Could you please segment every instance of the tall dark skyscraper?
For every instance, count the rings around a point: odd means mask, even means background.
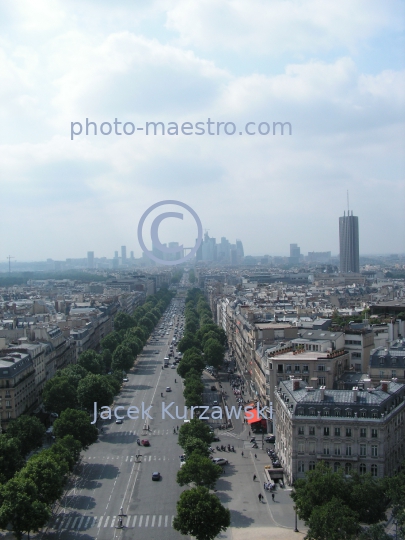
[[[352,211],[350,216],[349,209],[347,217],[344,211],[344,216],[339,218],[339,228],[340,250],[340,272],[345,273],[352,272],[359,273],[359,230],[358,217],[353,215]]]

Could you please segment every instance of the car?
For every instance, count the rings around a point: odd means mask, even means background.
[[[154,354],[159,354],[159,351],[155,351]]]
[[[213,442],[219,442],[220,440],[221,439],[217,436],[214,436],[213,438]]]
[[[270,443],[274,443],[275,441],[275,437],[276,436],[273,435],[265,437],[265,442]]]
[[[50,417],[54,418],[58,418],[60,416],[56,413],[54,412],[51,412],[50,415]]]
[[[216,388],[213,384],[211,387],[211,391],[216,391]]]
[[[150,443],[148,439],[142,439],[141,441],[141,445],[147,447],[151,446],[150,445]]]
[[[218,465],[224,465],[228,464],[228,460],[227,460],[223,458],[214,458],[213,460],[213,464],[214,463]]]
[[[174,363],[171,365],[171,369],[175,369],[176,367]]]
[[[126,376],[124,379],[123,377],[123,382],[128,382],[129,380]]]
[[[152,475],[152,481],[159,481],[161,478],[160,472],[153,472]]]
[[[122,424],[123,423],[122,419],[116,419],[116,422],[114,423],[118,424]]]
[[[213,403],[214,406],[218,406],[218,401],[216,400],[214,400]]]
[[[166,387],[166,392],[171,392],[171,390],[172,392],[171,387]]]

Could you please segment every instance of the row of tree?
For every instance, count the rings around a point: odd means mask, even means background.
[[[90,424],[88,411],[92,411],[94,401],[101,405],[109,405],[121,387],[123,371],[132,368],[136,356],[142,349],[152,330],[174,295],[166,289],[149,298],[147,303],[137,309],[132,316],[119,312],[114,321],[115,331],[102,340],[103,353],[99,354],[92,350],[81,353],[77,363],[57,372],[54,378],[46,383],[43,394],[44,407],[60,415],[53,424],[53,431],[56,441],[49,449],[45,449],[26,460],[27,454],[41,446],[46,429],[37,418],[24,415],[10,422],[7,432],[0,436],[0,529],[11,525],[17,539],[21,539],[24,532],[37,531],[46,524],[50,517],[52,504],[62,495],[68,472],[72,471],[81,451],[97,441],[98,431],[94,424]]]
[[[185,454],[185,462],[177,474],[177,481],[180,486],[192,484],[195,486],[183,492],[177,504],[177,513],[172,526],[182,534],[194,536],[199,540],[211,540],[230,526],[230,512],[221,503],[216,495],[210,493],[222,472],[222,468],[209,459],[209,445],[213,440],[213,434],[210,428],[199,419],[192,419],[189,423],[185,423],[180,429],[178,441]],[[177,348],[184,354],[176,370],[184,380],[184,398],[187,407],[203,405],[202,395],[205,386],[201,379],[203,370],[206,364],[219,366],[223,359],[225,338],[223,331],[213,324],[211,310],[199,289],[192,289],[187,293],[185,308],[185,330],[184,335]]]
[[[178,441],[184,451],[186,459],[185,463],[179,470],[177,474],[177,481],[180,486],[194,484],[193,488],[183,491],[177,504],[177,514],[173,522],[173,527],[183,535],[192,536],[199,540],[211,540],[229,527],[230,523],[230,511],[223,506],[217,496],[211,492],[222,472],[222,468],[210,461],[208,446],[213,440],[213,434],[208,426],[199,419],[193,419],[180,428]]]
[[[405,538],[405,469],[392,478],[377,479],[368,474],[364,475],[354,474],[347,476],[342,472],[333,472],[331,468],[319,463],[315,469],[306,473],[306,477],[295,482],[291,496],[295,503],[298,515],[305,523],[308,528],[306,539],[311,540],[340,540],[344,539],[373,540],[388,540],[392,537],[385,532],[386,511],[388,507],[392,507],[393,515],[398,524],[398,530],[397,539]]]

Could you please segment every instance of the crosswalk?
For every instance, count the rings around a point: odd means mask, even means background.
[[[120,524],[120,516],[116,515],[104,515],[100,517],[96,516],[76,515],[61,514],[51,523],[50,528],[56,531],[62,531],[66,530],[83,531],[95,528],[100,529],[118,527]],[[174,515],[142,514],[137,514],[133,515],[127,515],[122,517],[122,526],[125,528],[145,528],[150,527],[163,528],[172,527],[173,523]]]
[[[112,456],[108,455],[106,456],[87,456],[83,459],[83,463],[87,461],[91,462],[96,460],[101,461],[101,460],[114,461],[132,462],[137,460],[137,455],[119,456]],[[161,456],[145,454],[143,450],[142,454],[139,452],[139,459],[144,462],[157,461],[178,461],[179,459],[178,457],[168,456]]]

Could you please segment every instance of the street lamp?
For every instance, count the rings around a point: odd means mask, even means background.
[[[294,506],[295,516],[295,525],[294,532],[299,532],[299,531],[297,527],[297,510],[296,506]]]

